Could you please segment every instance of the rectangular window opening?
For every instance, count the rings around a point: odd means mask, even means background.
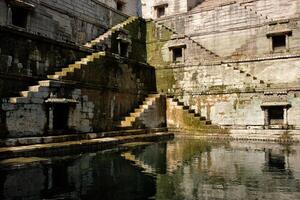
[[[268,109],[269,123],[271,125],[283,125],[284,119],[284,107],[280,106],[273,106]]]
[[[278,36],[273,36],[272,39],[273,50],[275,51],[278,50],[282,50],[286,49],[286,35],[276,35]]]
[[[165,14],[165,6],[158,6],[160,7],[156,7],[157,18],[163,17]]]
[[[183,49],[181,48],[173,48],[172,50],[173,58],[173,62],[182,62],[183,60]]]
[[[117,1],[117,10],[122,11],[124,10],[125,4],[123,1]]]
[[[17,7],[13,6],[11,9],[12,13],[12,25],[17,26],[22,28],[26,28],[27,26],[27,22],[28,10],[24,9],[25,8]]]

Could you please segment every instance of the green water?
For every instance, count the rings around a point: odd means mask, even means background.
[[[229,199],[270,199],[274,200],[291,199],[300,199],[300,145],[284,145],[271,143],[225,141],[213,141],[189,139],[178,139],[164,143],[158,143],[132,147],[128,150],[117,150],[61,157],[24,159],[0,161],[0,199],[100,199],[117,200],[150,199],[164,200]]]

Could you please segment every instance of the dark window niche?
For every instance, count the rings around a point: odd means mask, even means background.
[[[26,28],[27,26],[27,20],[28,14],[28,10],[24,9],[25,8],[17,7],[13,6],[12,8],[11,6],[12,20],[12,25],[17,26],[22,28]]]
[[[123,1],[117,1],[117,10],[122,11],[124,10],[125,4]]]
[[[160,7],[156,7],[157,18],[163,17],[165,14],[165,6],[158,6]]]
[[[272,46],[274,51],[279,50],[285,50],[286,48],[286,35],[276,35],[278,36],[273,36],[272,39]]]
[[[173,48],[172,50],[173,62],[182,62],[183,60],[183,49],[181,48]]]
[[[284,119],[284,107],[280,106],[273,106],[268,109],[269,123],[271,125],[283,125]]]

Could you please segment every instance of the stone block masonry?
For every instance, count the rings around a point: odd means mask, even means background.
[[[158,91],[163,91],[179,100],[184,106],[188,106],[198,114],[215,124],[225,128],[242,129],[299,129],[298,111],[299,73],[299,38],[300,30],[298,25],[299,17],[299,1],[290,1],[286,4],[279,1],[260,0],[252,1],[224,1],[207,0],[199,2],[188,11],[170,12],[175,1],[166,1],[170,6],[167,10],[165,15],[148,22],[147,49],[148,62],[156,68],[157,85]],[[183,117],[183,110],[177,109],[171,109],[173,114],[166,118],[172,126],[193,127],[193,123],[186,125],[180,123],[190,115]],[[152,11],[158,5],[165,3],[165,1],[156,1],[152,7]],[[283,14],[279,10],[285,10],[287,14]],[[182,4],[181,9],[186,8]]]

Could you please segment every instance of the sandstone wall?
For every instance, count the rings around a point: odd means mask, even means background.
[[[299,128],[299,122],[295,119],[299,118],[298,109],[299,73],[299,38],[300,34],[299,19],[299,1],[290,1],[286,4],[280,1],[259,0],[255,1],[218,1],[209,0],[198,3],[196,7],[188,12],[164,17],[148,23],[147,52],[148,62],[156,67],[157,85],[158,90],[166,92],[177,97],[204,117],[211,120],[213,124],[238,128],[264,128],[266,118],[262,106],[268,97],[267,93],[274,95],[273,103],[283,100],[291,105],[287,112],[287,123],[293,128]],[[272,34],[279,34],[284,33],[287,31],[286,49],[279,51],[274,51],[272,45]],[[173,62],[171,48],[176,45],[181,46],[185,44],[183,62]]]
[[[298,22],[300,5],[298,1],[289,1],[289,3],[285,3],[278,1],[259,0],[245,3],[239,1],[236,3],[230,1],[223,3],[219,1],[206,1],[211,2],[209,7],[204,6],[199,9],[193,9],[188,12],[180,14],[168,16],[157,21],[163,23],[180,33],[188,35],[208,49],[217,54],[223,57],[235,55],[244,56],[262,55],[268,53],[272,53],[270,38],[267,37],[267,33],[275,31],[289,30],[293,33],[289,37],[288,48],[290,52],[299,52],[299,29]]]
[[[1,12],[3,15],[0,21],[2,26],[9,26],[15,29],[20,29],[35,34],[60,41],[82,44],[97,36],[105,30],[110,27],[125,20],[127,16],[108,6],[114,5],[111,0],[109,2],[105,1],[109,5],[93,0],[86,1],[80,0],[72,1],[68,0],[54,1],[40,1],[32,0],[28,1],[33,7],[28,11],[27,20],[27,25],[23,28],[17,27],[12,24],[12,15],[11,4],[7,4],[4,0],[1,0]]]
[[[11,7],[16,4],[7,4],[10,1],[0,0],[0,70],[1,76],[0,93],[0,97],[17,96],[17,91],[23,90],[37,80],[45,79],[47,74],[50,74],[83,57],[89,53],[88,49],[83,49],[79,46],[101,34],[112,26],[125,20],[128,16],[116,10],[116,4],[114,0],[93,0],[85,1],[81,0],[71,1],[67,0],[59,1],[39,1],[33,0],[25,1],[34,7],[24,9],[28,11],[27,24],[24,28],[16,26],[12,24],[12,12]],[[19,4],[21,8],[24,6]]]

